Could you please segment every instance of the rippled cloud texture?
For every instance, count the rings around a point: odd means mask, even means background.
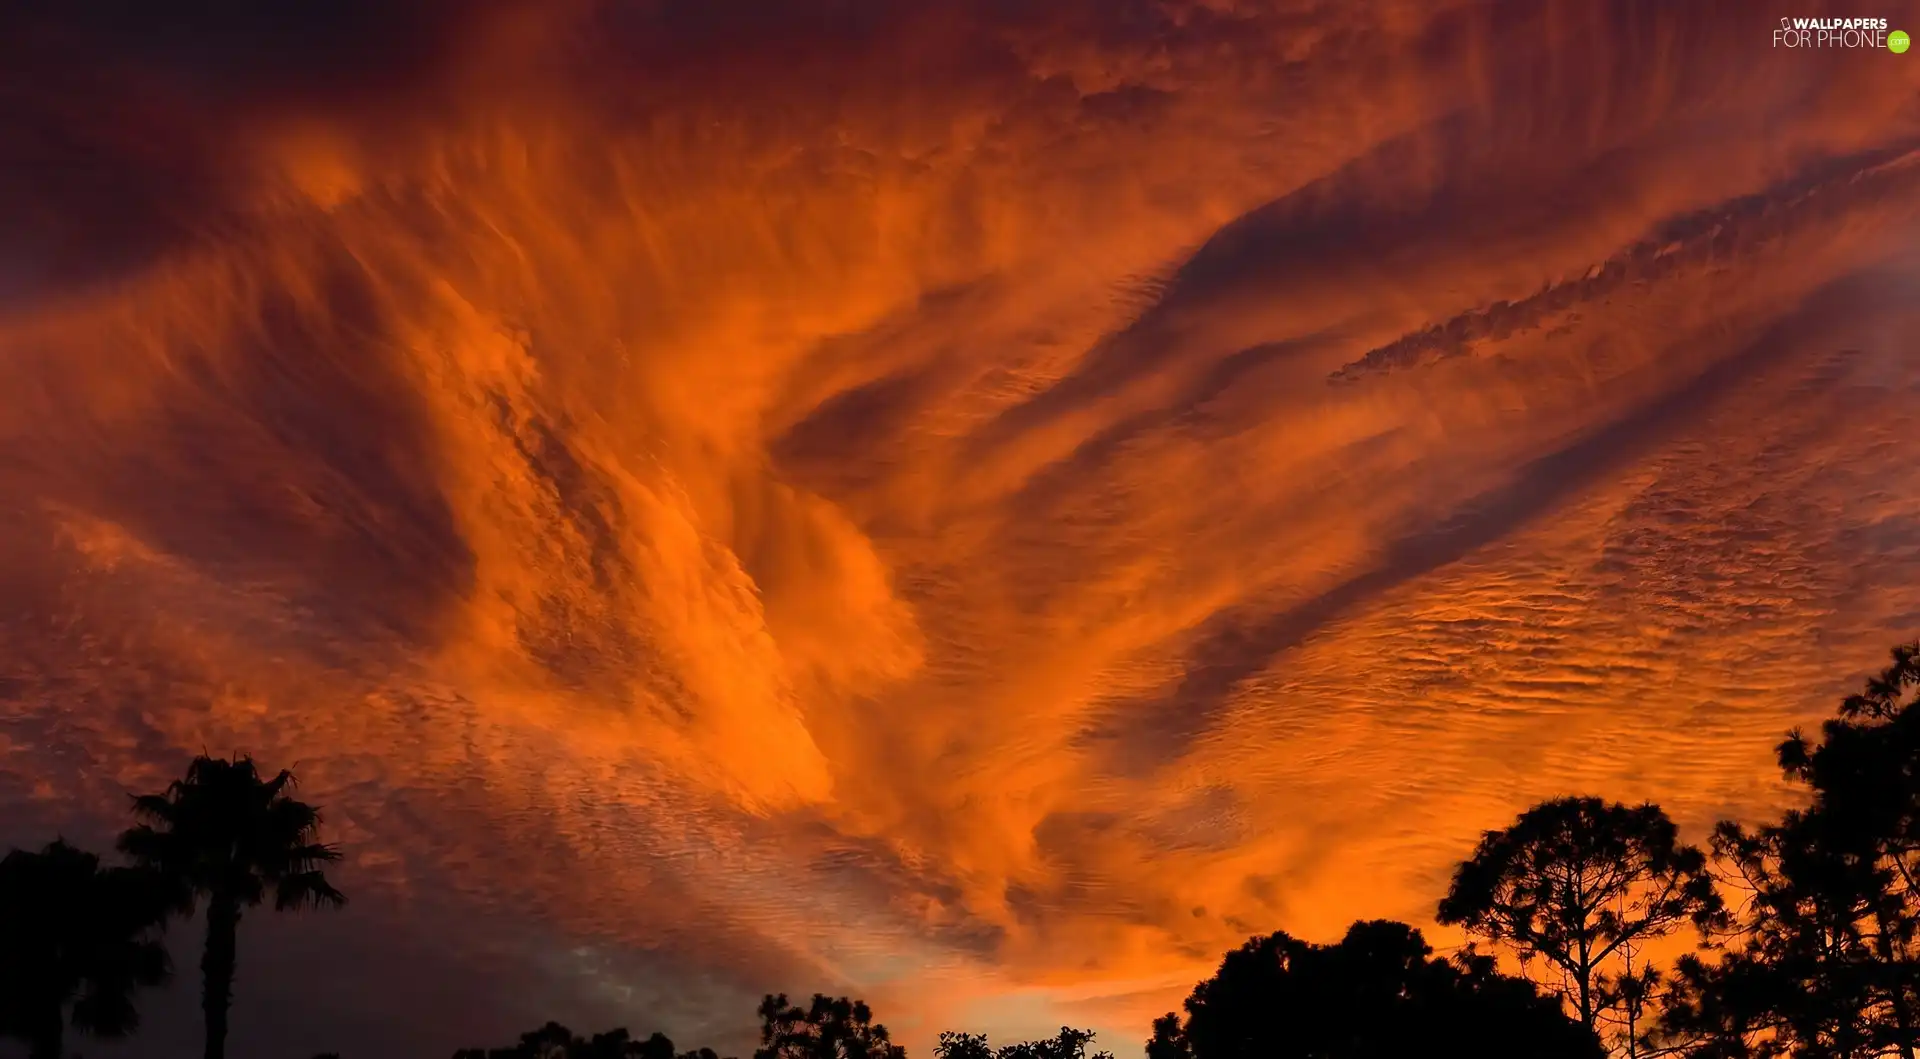
[[[1330,937],[1357,915],[1426,919],[1452,860],[1534,798],[1573,791],[1662,800],[1688,828],[1775,804],[1769,749],[1786,726],[1817,716],[1920,617],[1920,62],[1882,52],[1773,52],[1773,14],[1747,3],[1214,0],[999,2],[152,3],[30,0],[0,17],[0,797],[8,840],[110,837],[129,791],[158,786],[202,747],[295,766],[347,853],[348,914],[248,926],[234,1026],[241,1055],[423,1055],[502,1039],[549,1016],[739,1047],[759,992],[856,991],[912,1045],[953,1026],[1008,1032],[1091,1024],[1125,1054],[1225,949],[1257,930]],[[192,1037],[190,981],[124,1054],[171,1054]]]

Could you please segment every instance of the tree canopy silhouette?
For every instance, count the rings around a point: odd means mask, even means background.
[[[951,1031],[940,1034],[935,1050],[937,1059],[1089,1059],[1085,1049],[1097,1036],[1092,1032],[1063,1026],[1054,1038],[1010,1044],[996,1049],[990,1047],[985,1036]],[[1102,1051],[1094,1054],[1090,1059],[1112,1059],[1111,1053]]]
[[[1796,731],[1776,749],[1782,771],[1812,794],[1808,806],[1786,812],[1777,823],[1750,829],[1726,821],[1716,831],[1715,845],[1728,867],[1728,886],[1740,895],[1739,946],[1715,963],[1694,956],[1684,961],[1666,1026],[1704,1059],[1789,1056],[1799,1059],[1846,1059],[1893,1054],[1909,1059],[1915,1054],[1920,996],[1920,741],[1920,644],[1896,648],[1891,664],[1824,724],[1817,744]]]
[[[251,758],[222,759],[200,755],[165,792],[135,797],[132,809],[141,823],[121,834],[120,850],[171,883],[180,909],[190,914],[203,898],[206,906],[206,940],[202,962],[205,1059],[221,1059],[224,1053],[236,960],[237,930],[244,909],[259,905],[271,895],[276,910],[342,906],[347,898],[326,879],[324,868],[340,859],[336,848],[318,841],[319,810],[290,796],[295,777],[288,770],[264,780]]]
[[[1498,973],[1491,956],[1467,955],[1452,961],[1436,959],[1418,930],[1394,921],[1356,922],[1337,945],[1316,945],[1279,933],[1253,939],[1227,956],[1213,977],[1197,985],[1185,1003],[1186,1019],[1171,1013],[1156,1022],[1146,1050],[1151,1059],[1401,1059],[1408,1056],[1499,1056],[1505,1059],[1598,1059],[1604,1054],[1594,1033],[1567,1016],[1557,998],[1541,994],[1531,982]]]
[[[1471,935],[1510,947],[1526,962],[1542,957],[1554,971],[1563,995],[1586,1027],[1600,1033],[1602,1012],[1619,1004],[1626,1008],[1625,1050],[1631,1055],[1638,1051],[1641,1006],[1652,975],[1644,967],[1636,973],[1631,961],[1639,945],[1690,923],[1711,930],[1725,918],[1724,906],[1701,850],[1679,842],[1674,824],[1660,808],[1650,803],[1632,807],[1587,796],[1550,800],[1525,811],[1509,828],[1487,832],[1470,858],[1459,866],[1436,917],[1441,924],[1463,926]]]
[[[904,1059],[904,1048],[893,1044],[885,1026],[872,1021],[872,1014],[866,1002],[815,994],[808,1008],[790,1004],[785,994],[765,996],[758,1010],[762,1022],[761,1047],[754,1052],[754,1059]]]
[[[26,1041],[33,1059],[63,1059],[66,1026],[99,1037],[119,1037],[133,1032],[140,1022],[133,995],[141,988],[163,984],[171,969],[159,935],[167,909],[167,894],[149,874],[126,868],[102,868],[98,857],[58,839],[37,852],[14,850],[0,860],[0,1033]]]
[[[618,1027],[589,1038],[581,1038],[559,1022],[550,1021],[538,1029],[523,1033],[516,1044],[502,1048],[487,1049],[475,1048],[462,1049],[453,1053],[453,1059],[719,1059],[710,1047],[678,1053],[671,1039],[657,1031],[645,1040],[635,1040],[626,1028]]]

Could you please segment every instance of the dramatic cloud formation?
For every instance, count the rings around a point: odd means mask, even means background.
[[[1275,927],[1328,938],[1358,914],[1426,919],[1453,859],[1531,800],[1572,790],[1662,801],[1690,828],[1773,804],[1769,749],[1920,623],[1920,64],[1886,52],[1771,51],[1772,15],[1743,2],[1072,0],[1049,2],[146,3],[30,0],[0,17],[0,588],[0,839],[110,836],[130,791],[158,786],[202,747],[295,766],[348,855],[349,916],[248,927],[235,1026],[240,1054],[435,1055],[555,1016],[737,1046],[761,991],[855,990],[912,1045],[947,1027],[1023,1032],[1092,1024],[1125,1053],[1229,945]],[[192,999],[128,1052],[172,1055]]]

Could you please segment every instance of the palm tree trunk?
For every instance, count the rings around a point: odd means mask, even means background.
[[[205,1033],[204,1059],[224,1059],[236,958],[237,936],[240,908],[232,898],[216,896],[209,902],[206,943],[202,960]]]

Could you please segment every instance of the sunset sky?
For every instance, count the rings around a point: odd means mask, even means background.
[[[159,788],[202,749],[294,769],[344,854],[345,913],[249,918],[242,928],[232,1054],[242,1059],[434,1059],[554,1019],[746,1053],[761,993],[861,995],[918,1057],[942,1028],[1020,1036],[1089,1025],[1124,1059],[1228,947],[1275,928],[1330,941],[1358,916],[1430,922],[1452,864],[1531,801],[1568,792],[1660,801],[1689,835],[1781,804],[1770,750],[1920,630],[1920,54],[1770,46],[1780,15],[1873,15],[1920,32],[1920,5],[1592,0],[190,0],[23,0],[0,21],[0,844],[112,843],[130,793]],[[182,980],[149,1002],[143,1036],[89,1056],[177,1056],[197,1047],[197,925],[174,928]]]

